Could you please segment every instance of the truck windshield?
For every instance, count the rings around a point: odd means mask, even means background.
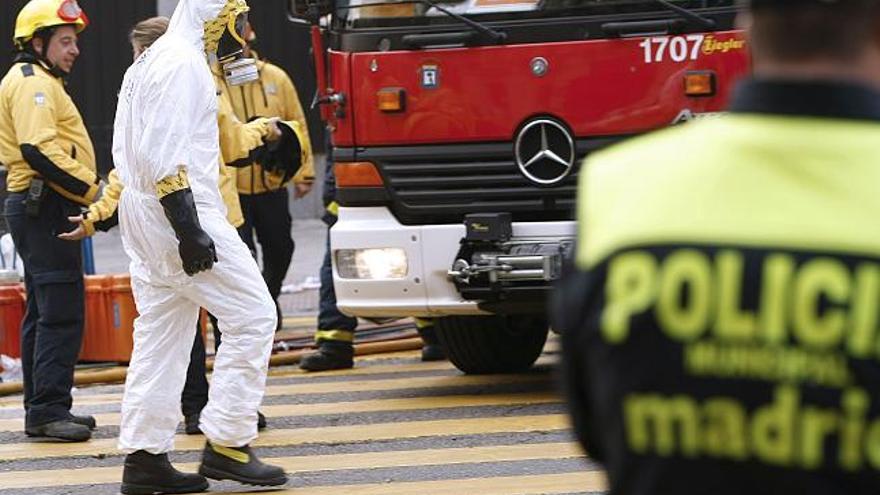
[[[452,12],[482,21],[578,16],[629,14],[665,14],[674,13],[669,6],[655,0],[461,0],[452,2],[434,1],[439,5]],[[369,0],[339,0],[336,5],[336,21],[351,28],[456,23],[448,15],[420,0],[391,0],[387,1]],[[698,11],[702,9],[734,6],[737,0],[669,0],[672,4],[686,9]]]

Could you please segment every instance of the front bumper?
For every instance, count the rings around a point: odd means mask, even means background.
[[[463,224],[411,226],[403,225],[385,207],[342,207],[339,211],[339,220],[331,230],[331,240],[335,291],[339,309],[349,315],[369,317],[401,316],[436,317],[454,315],[477,315],[486,313],[479,308],[477,301],[464,299],[449,276],[466,231]],[[407,269],[404,278],[384,279],[365,279],[343,278],[337,265],[338,250],[372,249],[401,249],[406,255]],[[570,221],[513,223],[513,239],[573,239],[575,235],[575,223]]]

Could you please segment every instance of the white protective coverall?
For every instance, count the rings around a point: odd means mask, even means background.
[[[126,453],[142,449],[154,454],[172,451],[175,431],[180,419],[180,401],[200,306],[217,316],[224,340],[216,357],[208,404],[201,413],[200,428],[212,444],[234,448],[248,444],[257,436],[257,409],[262,400],[276,322],[275,307],[253,256],[225,217],[226,210],[218,188],[219,145],[215,83],[206,58],[204,34],[206,21],[217,19],[228,0],[180,0],[166,34],[141,55],[125,74],[117,109],[114,132],[113,155],[124,190],[120,200],[119,215],[124,247],[129,257],[133,292],[140,316],[135,320],[134,349],[126,381],[118,446]],[[157,196],[157,183],[178,173],[180,167],[186,170],[202,228],[213,240],[219,261],[208,271],[186,276],[178,251],[178,241]]]

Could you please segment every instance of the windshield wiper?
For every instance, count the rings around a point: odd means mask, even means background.
[[[387,2],[376,2],[336,7],[340,10],[351,10],[366,7],[394,5],[410,4],[419,3],[427,5],[436,9],[440,12],[464,24],[478,32],[487,36],[494,41],[500,43],[506,39],[506,33],[493,29],[485,25],[449,10],[435,3],[431,0],[403,0],[405,1]]]
[[[452,18],[456,19],[477,31],[484,34],[489,37],[494,41],[499,43],[504,41],[506,38],[506,33],[493,29],[485,25],[470,19],[466,17],[448,10],[430,0],[416,0],[419,2],[430,6]]]
[[[688,20],[708,29],[713,29],[716,25],[714,20],[694,12],[688,9],[675,4],[667,0],[651,0],[656,3],[660,4],[677,13],[682,17]]]

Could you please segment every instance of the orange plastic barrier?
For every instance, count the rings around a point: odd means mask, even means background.
[[[130,361],[133,347],[133,325],[137,315],[131,289],[129,274],[85,276],[86,299],[85,310],[85,329],[82,348],[79,357],[80,361],[109,361],[125,363]]]
[[[24,288],[23,284],[14,284],[12,285],[0,285],[0,354],[4,354],[12,357],[20,357],[21,352],[20,333],[21,322],[24,316],[26,306]]]
[[[85,291],[85,317],[83,341],[79,357],[80,361],[108,361],[107,352],[108,340],[110,336],[109,328],[111,311],[110,306],[111,293],[113,281],[112,275],[88,275],[84,277]]]

